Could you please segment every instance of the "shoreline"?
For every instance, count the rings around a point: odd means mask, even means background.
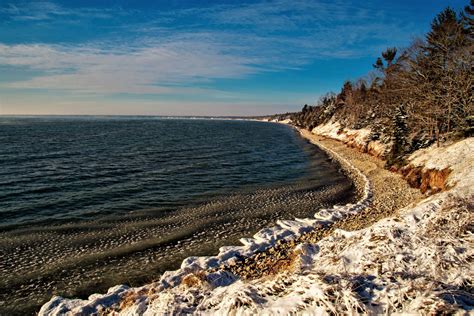
[[[6,261],[1,264],[3,280],[0,285],[0,314],[34,314],[54,295],[85,299],[92,293],[103,293],[117,284],[126,284],[130,286],[142,286],[160,278],[164,272],[179,269],[183,260],[192,256],[211,256],[217,254],[221,246],[240,245],[239,238],[252,236],[261,229],[273,226],[278,219],[298,217],[302,218],[311,217],[314,209],[353,202],[355,196],[352,183],[344,177],[326,155],[301,139],[293,130],[285,126],[262,126],[256,122],[252,124],[238,125],[245,127],[250,125],[257,130],[270,131],[274,141],[280,143],[283,148],[293,148],[285,143],[292,140],[296,152],[305,164],[298,164],[298,168],[306,172],[299,177],[285,183],[262,181],[263,185],[241,190],[231,195],[222,195],[162,216],[148,218],[136,217],[108,221],[82,222],[56,227],[49,226],[29,234],[2,233]],[[287,168],[296,168],[292,160],[287,160]],[[222,128],[235,123],[219,123]],[[326,175],[327,179],[317,180],[320,174]],[[280,158],[269,161],[273,164],[279,162]],[[233,157],[229,156],[228,161],[232,162]]]
[[[463,216],[467,216],[462,204],[462,197],[469,199],[471,195],[469,177],[453,190],[440,193],[427,198],[416,189],[411,188],[400,175],[383,169],[383,161],[348,147],[340,142],[315,135],[308,131],[300,131],[310,142],[320,147],[335,159],[347,164],[345,168],[353,168],[372,184],[365,186],[362,204],[339,206],[321,210],[315,214],[316,219],[297,219],[293,221],[278,221],[278,226],[261,230],[252,238],[240,239],[244,246],[221,247],[218,257],[191,257],[185,260],[178,271],[167,271],[160,281],[137,288],[118,286],[111,288],[106,295],[91,295],[88,300],[70,300],[56,297],[42,307],[39,315],[58,315],[62,311],[73,311],[77,313],[104,311],[141,315],[146,311],[153,314],[168,311],[212,311],[229,313],[250,306],[253,312],[263,311],[272,306],[266,295],[275,295],[275,302],[285,301],[284,294],[298,301],[298,309],[277,304],[277,312],[305,310],[300,308],[311,306],[310,302],[301,293],[305,291],[314,296],[313,287],[317,284],[326,287],[342,282],[342,289],[354,282],[352,290],[357,292],[361,285],[378,282],[383,294],[369,297],[384,301],[393,300],[393,295],[383,291],[400,291],[397,281],[405,290],[411,279],[393,279],[388,273],[393,269],[409,269],[414,278],[425,284],[415,291],[418,296],[426,295],[426,288],[440,283],[444,276],[436,271],[426,276],[417,270],[428,271],[426,266],[443,264],[440,258],[419,261],[408,258],[423,258],[423,253],[438,250],[439,239],[446,238],[442,232],[427,239],[423,230],[439,220],[441,215],[456,213],[459,206]],[[352,302],[359,306],[355,310],[345,306],[354,312],[382,312],[379,301],[366,307],[361,292],[354,297],[344,297],[345,304]],[[433,303],[408,304],[402,311],[419,310],[423,304],[438,309],[441,298],[431,295]],[[462,264],[448,271],[450,278],[464,268],[470,251],[459,253]],[[351,277],[349,272],[358,274],[374,268],[374,279],[367,280]],[[324,277],[318,271],[338,275],[334,282]],[[406,257],[401,265],[395,258],[396,249],[401,249],[399,256]],[[420,251],[418,244],[421,237],[426,241]],[[385,310],[400,311],[389,304]],[[194,299],[182,302],[183,295]],[[339,310],[337,303],[328,310]],[[275,292],[275,286],[279,289],[281,281],[285,286]],[[338,256],[340,261],[333,261],[333,256]],[[331,291],[341,291],[341,286]],[[350,295],[343,291],[339,295]],[[361,257],[354,261],[351,257]],[[218,305],[215,300],[222,301]],[[352,243],[350,247],[345,244]]]
[[[324,136],[318,135],[306,130],[302,130],[302,135],[312,143],[317,146],[336,153],[351,164],[354,168],[358,170],[367,177],[370,183],[373,196],[371,211],[372,219],[375,220],[391,215],[399,209],[418,203],[425,197],[419,189],[410,187],[408,183],[400,174],[389,171],[384,168],[385,161],[370,154],[362,152],[356,148],[349,146],[338,140],[335,140]],[[361,225],[356,225],[361,228]]]
[[[383,218],[393,215],[395,211],[419,202],[423,197],[419,190],[411,188],[405,180],[398,174],[383,169],[383,161],[352,147],[347,146],[342,142],[314,134],[307,130],[292,126],[302,137],[322,150],[343,169],[343,173],[353,182],[360,198],[356,204],[349,204],[341,206],[337,205],[330,209],[323,209],[316,213],[315,217],[326,221],[314,225],[313,230],[305,232],[288,242],[277,242],[275,246],[231,266],[220,268],[239,276],[244,279],[255,279],[276,274],[287,268],[291,263],[294,249],[298,244],[307,242],[316,243],[332,234],[337,229],[342,229],[350,231],[361,229],[366,227]]]
[[[292,220],[277,220],[277,226],[265,228],[256,233],[252,238],[240,238],[241,246],[229,246],[221,247],[218,255],[209,257],[190,257],[184,260],[179,270],[166,272],[158,282],[160,290],[179,285],[190,272],[195,273],[199,271],[207,270],[217,274],[215,278],[227,279],[228,283],[236,279],[232,277],[228,278],[230,273],[225,270],[229,267],[236,267],[239,261],[248,265],[248,261],[241,261],[241,258],[250,258],[271,249],[277,245],[287,244],[294,245],[299,238],[309,232],[315,232],[322,227],[328,227],[324,235],[316,234],[318,239],[332,232],[334,228],[332,224],[338,223],[343,217],[354,215],[370,207],[372,196],[371,186],[366,176],[336,152],[323,145],[316,143],[304,133],[311,132],[296,129],[300,137],[310,142],[322,150],[343,169],[343,173],[355,184],[358,200],[355,204],[335,205],[327,209],[316,210],[313,218],[308,218]],[[64,299],[60,297],[55,297],[42,307],[40,315],[50,315],[46,312],[49,308],[45,306],[51,303],[56,304]],[[308,235],[303,239],[313,238]]]

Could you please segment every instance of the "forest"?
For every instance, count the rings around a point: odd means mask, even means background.
[[[371,140],[379,140],[392,146],[387,159],[390,166],[403,161],[403,157],[415,150],[434,144],[472,136],[474,132],[473,79],[473,28],[474,0],[458,13],[447,7],[433,19],[430,31],[422,38],[415,39],[408,47],[401,49],[394,47],[387,48],[374,62],[372,71],[363,78],[353,81],[345,81],[339,93],[329,93],[321,97],[314,106],[305,105],[300,112],[279,115],[279,119],[290,118],[295,125],[311,130],[315,127],[331,120],[340,122],[341,126],[353,129],[367,128],[371,130]]]

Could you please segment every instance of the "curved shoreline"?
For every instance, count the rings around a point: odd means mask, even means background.
[[[385,169],[385,161],[366,153],[362,152],[355,148],[348,146],[343,142],[312,133],[311,131],[302,130],[303,136],[316,145],[336,154],[351,165],[365,176],[370,183],[370,188],[372,192],[372,204],[367,211],[370,215],[370,221],[368,222],[352,225],[358,229],[364,227],[384,217],[390,216],[400,209],[420,201],[425,197],[417,188],[412,188],[400,174]]]
[[[474,148],[473,139],[467,139],[447,148],[428,149],[418,153],[424,157],[416,163],[425,166],[447,164],[453,170],[450,181],[457,182],[452,190],[437,194],[425,199],[418,189],[410,188],[402,177],[383,168],[383,161],[348,147],[340,142],[303,131],[311,142],[334,153],[334,159],[339,158],[371,182],[371,205],[334,222],[326,232],[326,236],[311,234],[322,230],[331,214],[325,210],[318,212],[321,218],[279,222],[279,226],[273,229],[263,229],[251,239],[243,240],[244,247],[223,247],[220,254],[227,254],[228,258],[218,257],[191,257],[184,261],[180,270],[167,272],[159,282],[136,288],[117,286],[104,295],[91,295],[88,300],[70,300],[56,297],[42,307],[40,315],[61,315],[69,311],[72,315],[98,313],[102,314],[151,315],[167,313],[200,313],[207,314],[212,312],[246,314],[263,312],[272,313],[313,311],[317,312],[379,314],[419,312],[429,314],[472,310],[472,296],[467,285],[472,278],[472,205],[473,160],[470,154]],[[214,267],[221,262],[236,266],[235,258],[241,260],[240,252],[246,249],[256,256],[242,260],[244,269],[249,277],[236,277],[239,273],[230,273],[225,266]],[[281,262],[269,274],[276,273],[271,278],[263,278],[256,264],[273,262]],[[270,256],[251,247],[266,242],[273,237],[274,247],[268,248]],[[294,257],[282,257],[277,253],[283,243]],[[289,238],[299,233],[310,238],[300,240]],[[337,215],[346,215],[341,206],[334,206]],[[305,233],[303,228],[311,226],[318,222],[311,231]],[[285,230],[289,235],[279,234]]]
[[[256,129],[268,130],[276,134],[273,141],[281,143],[282,148],[291,148],[284,143],[290,141],[295,144],[295,153],[301,156],[303,164],[293,165],[293,160],[288,160],[285,168],[307,170],[301,177],[279,185],[275,183],[243,190],[231,195],[217,197],[195,205],[191,205],[167,215],[148,218],[135,218],[107,222],[97,221],[91,225],[83,222],[50,231],[46,229],[36,233],[10,238],[7,233],[2,241],[7,259],[0,264],[4,277],[0,283],[0,314],[18,315],[35,313],[54,295],[85,299],[92,293],[106,293],[108,289],[118,284],[126,284],[130,286],[141,286],[159,279],[165,271],[177,270],[184,259],[193,256],[212,256],[218,253],[221,246],[240,245],[239,238],[252,236],[261,229],[273,226],[278,219],[299,217],[304,218],[311,217],[315,209],[355,201],[355,194],[352,182],[346,179],[324,153],[303,140],[291,129],[286,126],[262,126],[258,123],[253,123]],[[29,246],[32,251],[21,251]],[[326,175],[319,179],[318,175]]]
[[[345,173],[355,184],[360,197],[357,203],[342,206],[336,205],[329,209],[320,209],[314,215],[315,219],[278,220],[276,226],[260,230],[251,238],[244,238],[240,239],[242,246],[232,246],[220,247],[218,255],[209,257],[190,257],[184,260],[178,270],[165,272],[158,282],[143,286],[134,290],[143,291],[148,288],[152,288],[158,292],[179,285],[186,280],[186,276],[204,271],[210,271],[209,279],[214,280],[213,285],[223,285],[233,283],[236,279],[235,273],[229,273],[226,268],[236,266],[237,262],[247,263],[242,258],[251,258],[276,246],[284,244],[294,245],[296,240],[302,236],[306,236],[311,232],[317,231],[322,227],[329,227],[331,232],[334,224],[350,215],[355,215],[369,207],[373,196],[369,180],[364,174],[336,152],[323,145],[316,143],[305,135],[305,131],[298,130],[301,136],[320,148],[339,164]],[[83,307],[87,306],[87,311],[92,311],[98,308],[103,308],[106,300],[113,305],[123,299],[121,298],[132,289],[122,285],[109,289],[108,294],[102,295],[93,294],[88,300],[68,300],[58,296],[54,297],[41,308],[39,315],[57,315],[58,309],[63,311],[72,309],[84,312]],[[111,296],[118,299],[110,301]]]
[[[360,198],[356,204],[349,204],[342,206],[335,205],[332,209],[321,209],[314,215],[317,219],[314,223],[312,229],[306,230],[291,241],[285,240],[279,241],[268,251],[258,253],[251,257],[227,267],[220,267],[244,279],[256,279],[270,275],[274,275],[287,269],[292,264],[295,247],[299,244],[308,242],[314,244],[333,233],[336,229],[353,230],[364,228],[382,218],[392,215],[395,211],[404,207],[411,203],[421,200],[423,196],[417,189],[410,188],[406,181],[399,175],[384,169],[382,161],[368,154],[360,152],[356,149],[348,147],[342,142],[330,139],[314,134],[307,130],[294,127],[300,134],[304,138],[314,145],[319,147],[341,166],[344,172],[354,183],[358,189]],[[396,201],[392,205],[390,201]],[[288,220],[282,224],[288,224]]]
[[[363,174],[360,170],[350,163],[347,159],[343,157],[335,151],[320,142],[316,141],[313,134],[309,131],[299,128],[295,127],[301,136],[302,137],[325,152],[331,158],[339,163],[347,177],[353,181],[360,198],[357,204],[363,204],[368,205],[372,199],[373,193],[371,188],[371,184],[367,176]]]

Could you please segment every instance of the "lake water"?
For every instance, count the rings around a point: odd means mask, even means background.
[[[287,126],[251,121],[199,119],[175,119],[150,117],[0,117],[0,314],[17,314],[32,313],[53,295],[82,297],[120,283],[139,285],[157,278],[166,270],[177,268],[186,256],[215,254],[220,246],[237,244],[240,237],[250,236],[261,228],[271,226],[276,220],[311,216],[317,208],[352,201],[354,197],[353,186],[321,151],[298,136],[296,132]]]

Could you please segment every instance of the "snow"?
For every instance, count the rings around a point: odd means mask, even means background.
[[[422,167],[426,170],[434,169],[438,170],[442,170],[447,168],[451,169],[451,175],[448,179],[448,184],[450,187],[457,185],[459,190],[462,184],[469,184],[469,181],[462,182],[463,178],[469,177],[471,181],[474,177],[474,137],[471,137],[447,146],[436,147],[436,144],[428,148],[419,150],[415,152],[408,158],[409,164],[415,167]]]
[[[345,143],[349,143],[357,145],[359,148],[369,152],[377,154],[377,156],[384,156],[387,152],[391,144],[385,144],[377,140],[370,140],[370,136],[372,135],[372,131],[366,128],[358,129],[343,128],[339,122],[331,120],[327,123],[316,126],[312,131],[312,133],[323,136],[338,140]]]
[[[339,122],[330,121],[328,123],[320,125],[316,127],[312,131],[313,133],[325,136],[345,142],[353,138],[358,145],[365,146],[369,142],[369,138],[371,134],[371,130],[365,128],[356,130],[347,128],[342,128]]]
[[[281,121],[280,122],[280,123],[287,124],[291,124],[292,122],[292,120],[290,119],[285,119]]]
[[[282,314],[294,313],[325,314],[331,312],[336,314],[411,313],[433,314],[438,312],[457,313],[474,308],[474,298],[466,291],[474,278],[472,265],[474,236],[468,228],[474,218],[472,212],[474,179],[472,167],[473,151],[472,138],[441,149],[431,148],[416,153],[409,158],[412,164],[429,168],[452,168],[448,180],[457,183],[451,190],[433,195],[414,206],[400,210],[397,216],[384,219],[368,228],[353,232],[338,230],[316,244],[300,244],[294,249],[295,256],[294,269],[274,276],[246,282],[240,280],[228,272],[209,272],[210,268],[236,261],[236,255],[249,256],[274,244],[278,239],[291,239],[319,223],[336,220],[345,214],[360,211],[370,202],[372,192],[367,178],[346,161],[340,161],[347,168],[352,168],[365,183],[364,193],[358,204],[335,207],[329,210],[319,210],[313,219],[281,220],[276,227],[261,230],[252,238],[242,240],[243,246],[222,247],[216,257],[191,257],[183,261],[180,269],[165,273],[158,282],[138,288],[114,287],[105,295],[91,295],[88,300],[76,300],[54,297],[41,308],[40,315],[80,315],[103,311],[107,308],[116,308],[121,315],[152,315],[190,313],[227,315]],[[327,149],[337,159],[342,159],[338,154]],[[127,304],[123,304],[127,297],[132,299]],[[328,132],[335,130],[333,125]]]
[[[462,292],[462,285],[468,285],[474,276],[469,262],[474,254],[472,247],[474,237],[462,228],[472,222],[472,216],[467,207],[456,203],[456,193],[446,192],[428,199],[414,208],[405,208],[398,217],[385,219],[366,229],[355,232],[336,230],[334,234],[315,245],[301,243],[294,251],[299,253],[295,270],[290,273],[283,273],[271,278],[245,282],[237,280],[227,286],[216,286],[209,281],[194,287],[179,286],[162,292],[149,300],[143,315],[190,313],[226,315],[283,314],[295,313],[326,314],[330,311],[336,314],[385,313],[409,313],[415,311],[428,314],[443,311],[472,308],[474,301],[467,292]],[[121,311],[125,315],[141,315],[136,304]],[[439,230],[439,221],[446,223],[443,228]]]

